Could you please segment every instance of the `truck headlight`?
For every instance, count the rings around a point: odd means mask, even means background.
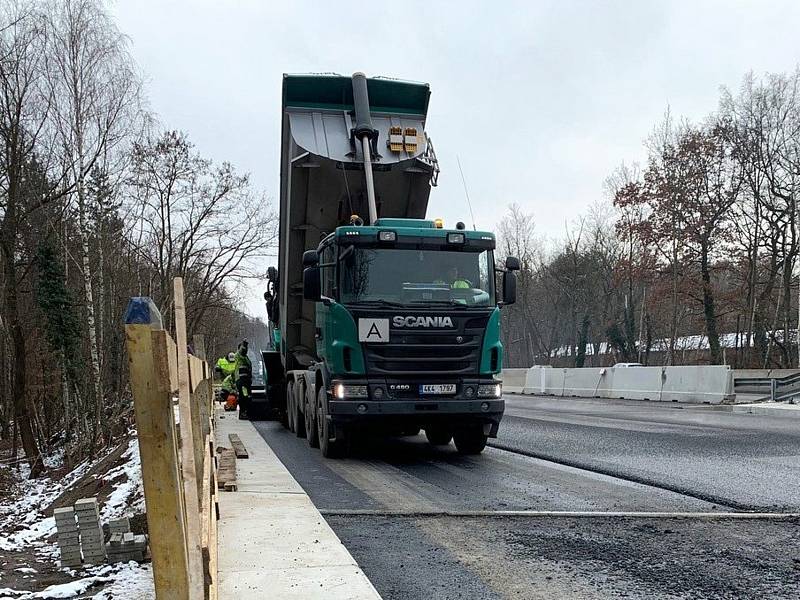
[[[500,398],[502,395],[502,384],[498,383],[494,383],[492,384],[482,384],[478,386],[478,397],[486,398],[487,397],[496,398]]]
[[[346,399],[367,398],[368,396],[367,385],[350,385],[339,382],[333,384],[333,394],[335,398],[341,400]]]

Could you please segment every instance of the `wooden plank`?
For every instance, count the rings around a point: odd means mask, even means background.
[[[174,287],[175,327],[177,354],[181,450],[181,473],[183,480],[189,572],[190,600],[204,600],[204,580],[201,545],[199,492],[193,431],[193,413],[190,393],[187,346],[186,316],[183,283],[182,278],[174,278]]]
[[[245,459],[250,458],[246,448],[238,435],[239,434],[232,433],[228,435],[232,447],[237,459]]]
[[[222,447],[217,447],[218,459],[217,475],[217,489],[227,490],[230,485],[236,486],[236,456],[233,450]]]
[[[212,499],[211,480],[211,466],[212,462],[209,457],[204,457],[203,463],[202,488],[202,498],[200,506],[201,510],[201,545],[203,558],[204,576],[204,590],[206,599],[210,597],[210,589],[213,581],[216,576],[215,572],[211,570],[211,553],[210,542],[212,535],[211,530],[213,526],[211,504]],[[208,446],[205,439],[203,446],[206,450]]]
[[[166,354],[166,331],[153,329],[148,325],[125,325],[126,340],[130,371],[130,381],[136,417],[148,527],[151,533],[150,540],[155,589],[158,598],[189,600],[189,563],[183,512],[181,480],[176,458],[177,454],[173,409],[170,392],[163,388],[168,387],[168,377],[164,380],[164,371],[156,368],[156,357]]]
[[[169,389],[174,392],[178,392],[178,360],[176,344],[170,336],[167,336],[167,356],[169,372]]]
[[[205,362],[207,358],[206,354],[205,345],[205,336],[202,334],[193,334],[193,347],[195,356],[196,356]]]
[[[198,386],[203,379],[203,362],[198,358],[194,356],[188,356],[188,364],[190,379],[190,391],[195,392]]]
[[[204,461],[206,446],[202,429],[203,429],[201,411],[202,413],[202,407],[199,396],[199,390],[190,394],[191,414],[192,423],[191,424],[192,446],[194,454],[195,475],[197,483],[198,497],[198,503],[202,505],[202,488]]]

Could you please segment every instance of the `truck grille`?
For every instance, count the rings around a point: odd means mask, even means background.
[[[426,330],[419,328],[391,328],[390,333],[390,342],[379,344],[362,344],[369,374],[379,375],[399,375],[418,374],[441,375],[477,374],[479,370],[483,337],[489,315],[468,315],[456,313],[451,315],[455,328]]]

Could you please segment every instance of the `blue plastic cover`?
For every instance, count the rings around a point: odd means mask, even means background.
[[[163,322],[161,313],[151,298],[147,297],[131,297],[125,313],[124,320],[124,324],[146,324],[150,325],[155,329],[163,329]]]

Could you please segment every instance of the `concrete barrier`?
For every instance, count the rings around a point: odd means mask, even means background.
[[[553,369],[549,366],[541,366],[537,365],[527,370],[525,384],[523,392],[527,394],[543,393],[546,388],[546,374]]]
[[[531,369],[523,368],[512,368],[510,369],[503,369],[501,375],[503,383],[503,391],[507,393],[513,393],[517,394],[522,393],[525,386],[527,373]]]
[[[564,397],[592,397],[716,404],[733,401],[733,372],[726,366],[635,367],[615,368],[553,368],[536,366],[527,370],[523,392],[527,394],[540,394]],[[518,389],[519,369],[514,369],[513,379],[515,383],[514,390]]]

